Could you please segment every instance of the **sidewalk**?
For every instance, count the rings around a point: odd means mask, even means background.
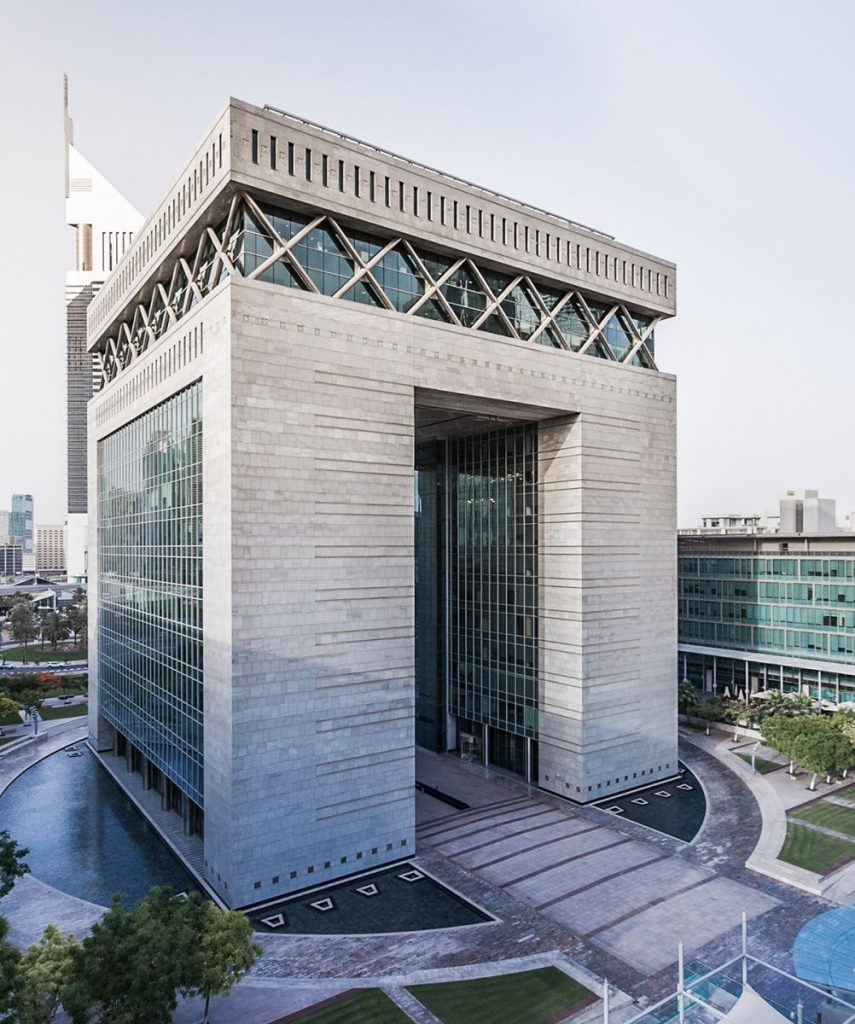
[[[777,859],[786,838],[788,810],[814,800],[819,796],[839,791],[839,785],[821,782],[813,793],[808,788],[810,776],[803,773],[794,779],[788,775],[785,767],[767,774],[752,774],[750,764],[742,760],[732,748],[738,747],[740,753],[750,753],[751,742],[734,741],[732,732],[714,732],[709,736],[681,726],[680,737],[709,753],[739,776],[751,791],[760,809],[762,821],[761,835],[753,852],[746,862],[747,868],[825,898],[844,904],[855,902],[855,860],[826,876],[800,868]]]

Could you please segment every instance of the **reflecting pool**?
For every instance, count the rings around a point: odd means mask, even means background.
[[[66,893],[103,906],[109,906],[113,893],[122,894],[126,905],[133,905],[154,885],[168,885],[179,891],[199,888],[189,874],[84,745],[79,742],[72,751],[65,749],[45,758],[19,776],[0,798],[0,828],[8,829],[20,846],[29,848],[27,859],[32,876]]]

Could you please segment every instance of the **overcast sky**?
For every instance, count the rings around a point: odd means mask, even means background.
[[[63,277],[71,252],[71,230],[63,225],[62,72],[69,72],[76,146],[147,216],[231,95],[259,104],[269,103],[596,227],[678,264],[678,317],[657,333],[657,365],[678,377],[679,523],[692,526],[703,513],[763,511],[788,487],[811,487],[838,500],[839,516],[855,509],[851,454],[855,353],[853,339],[853,132],[855,4],[747,0],[536,0],[304,2],[257,0],[252,3],[96,2],[18,4],[0,0],[0,129],[4,243],[0,249],[0,509],[13,491],[35,493],[37,522],[62,522],[65,514],[65,359]]]

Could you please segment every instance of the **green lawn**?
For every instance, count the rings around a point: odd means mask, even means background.
[[[301,1024],[369,1024],[411,1024],[410,1018],[379,989],[366,989],[315,1009],[308,1009],[306,1013],[295,1019]]]
[[[31,644],[25,647],[24,646],[5,648],[0,651],[0,659],[5,658],[7,662],[16,661],[25,661],[29,663],[61,662],[70,661],[87,660],[87,646],[70,649],[53,650],[49,647],[42,648],[39,644]]]
[[[0,746],[5,745],[21,738],[20,736],[12,736],[6,737],[0,736]]]
[[[47,720],[61,719],[76,716],[83,716],[88,713],[88,704],[75,704],[58,707],[47,707],[43,706],[39,709],[39,713],[42,719]]]
[[[765,774],[777,770],[786,766],[760,757],[755,757],[755,763],[756,769],[758,773]],[[742,753],[737,753],[738,757],[750,765],[751,763],[751,755]]]
[[[855,844],[823,834],[788,820],[786,839],[777,859],[820,874],[828,872],[831,868],[845,860],[855,857]]]
[[[587,989],[556,968],[551,967],[525,972],[463,981],[411,986],[409,991],[445,1024],[538,1024],[555,1016],[591,994]]]
[[[855,806],[847,807],[822,800],[804,807],[789,811],[790,817],[808,821],[855,838]]]

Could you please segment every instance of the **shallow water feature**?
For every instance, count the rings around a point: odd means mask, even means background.
[[[382,870],[249,912],[253,928],[261,932],[285,934],[358,934],[418,931],[484,923],[493,919],[425,874],[413,864],[403,864],[390,869]]]
[[[29,848],[27,860],[32,876],[66,893],[103,906],[109,906],[113,893],[122,894],[126,905],[133,905],[154,885],[168,885],[179,891],[198,888],[190,875],[83,744],[74,746],[79,756],[71,756],[68,749],[52,754],[27,770],[10,785],[0,799],[0,828],[8,829],[20,846]]]
[[[702,787],[692,772],[680,763],[680,778],[664,783],[658,783],[644,789],[599,802],[595,806],[614,813],[616,817],[626,818],[689,843],[695,836],[703,823],[706,811],[706,802]]]

